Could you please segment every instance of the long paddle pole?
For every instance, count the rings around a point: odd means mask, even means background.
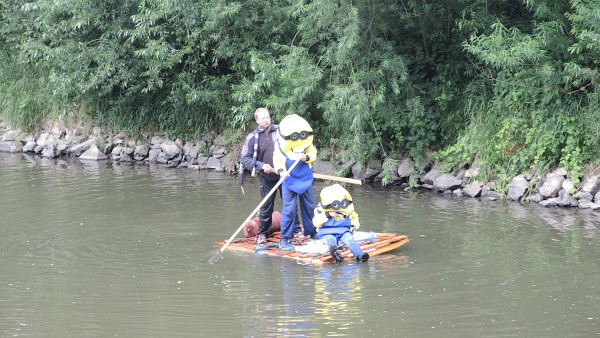
[[[348,178],[334,176],[321,174],[315,173],[313,173],[313,177],[316,179],[321,179],[325,180],[341,182],[354,184],[361,185],[362,185],[362,181],[361,180]]]
[[[246,219],[240,226],[232,235],[226,242],[221,249],[222,253],[231,242],[238,233],[242,230],[244,226],[252,217],[263,205],[269,198],[277,189],[287,177],[286,175],[285,177],[281,177],[277,183],[269,192],[258,205],[250,214]],[[300,159],[297,159],[287,171],[287,173],[291,172],[295,167],[299,163]]]

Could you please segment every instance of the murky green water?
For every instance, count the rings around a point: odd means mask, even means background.
[[[313,267],[269,257],[227,252],[212,265],[208,262],[219,251],[212,243],[229,238],[260,201],[256,180],[246,179],[246,196],[242,196],[235,177],[224,174],[146,166],[44,159],[0,153],[0,337],[483,337],[600,337],[600,212],[558,209],[439,195],[431,192],[406,192],[369,186],[349,187],[365,230],[407,234],[412,241],[390,255],[378,256],[367,263]],[[316,182],[317,194],[326,183]]]

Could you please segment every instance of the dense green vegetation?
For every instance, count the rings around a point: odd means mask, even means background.
[[[258,106],[270,106],[275,121],[292,112],[306,117],[317,130],[321,153],[365,163],[408,156],[419,160],[429,151],[449,168],[475,162],[485,169],[483,178],[498,177],[501,183],[522,171],[540,171],[555,165],[565,166],[577,180],[585,164],[599,159],[600,113],[600,2],[593,0],[403,0],[338,1],[328,0],[256,0],[243,2],[222,0],[118,0],[84,1],[0,0],[0,114],[28,129],[45,118],[81,119],[134,132],[159,128],[172,137],[196,138],[211,130],[240,132],[252,124],[252,111]]]

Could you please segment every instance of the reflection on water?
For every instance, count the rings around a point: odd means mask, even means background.
[[[363,297],[363,285],[361,282],[360,266],[355,263],[350,264],[327,266],[320,269],[315,285],[316,292],[315,297],[316,308],[315,315],[321,317],[324,324],[331,326],[329,334],[333,336],[354,336],[353,327],[362,321],[362,311],[360,307]]]
[[[241,320],[244,337],[319,337],[325,332],[330,336],[353,336],[362,335],[369,324],[364,322],[371,309],[364,307],[365,301],[364,283],[371,281],[377,284],[377,274],[396,271],[410,266],[406,256],[398,256],[392,255],[375,257],[367,264],[353,263],[318,266],[302,265],[292,261],[258,255],[250,259],[239,257],[242,261],[236,269],[239,279],[231,279],[230,273],[223,277],[221,284],[229,303],[238,304],[235,316]]]
[[[212,264],[208,261],[220,251],[213,243],[227,239],[260,201],[257,179],[247,178],[243,196],[235,177],[220,173],[166,168],[152,165],[55,159],[0,153],[0,337],[323,337],[327,336],[420,337],[487,337],[510,336],[533,337],[587,337],[600,335],[600,274],[599,211],[557,208],[452,196],[428,192],[348,186],[361,218],[361,230],[407,234],[411,242],[390,254],[374,257],[366,264],[348,263],[316,267],[267,256],[225,252]],[[315,181],[315,190],[319,191],[328,183]]]

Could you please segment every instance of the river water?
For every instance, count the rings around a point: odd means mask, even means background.
[[[144,165],[45,159],[26,155],[0,153],[0,337],[477,337],[600,337],[600,211],[548,208],[531,205],[456,197],[425,191],[405,192],[397,188],[384,189],[373,186],[348,186],[361,220],[361,230],[407,234],[411,241],[390,254],[375,257],[366,264],[349,263],[317,267],[260,255],[219,251],[214,242],[228,239],[260,201],[257,179],[246,178],[246,195],[241,194],[236,177],[227,174]],[[327,183],[315,182],[317,194]]]

